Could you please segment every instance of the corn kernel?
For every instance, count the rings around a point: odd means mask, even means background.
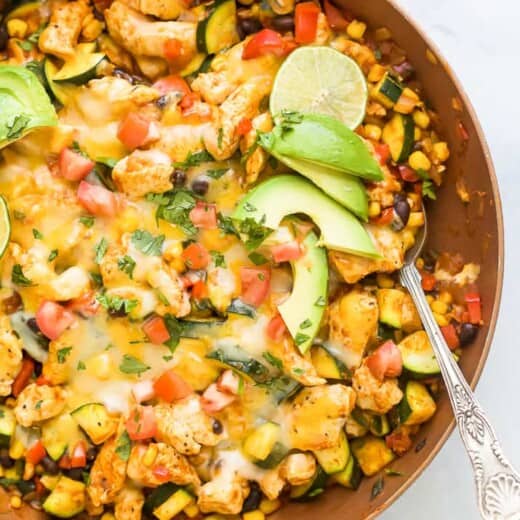
[[[23,480],[29,480],[33,478],[35,471],[35,465],[29,462],[26,462],[24,468],[23,476]]]
[[[382,133],[382,132],[381,128],[376,125],[368,124],[364,126],[365,135],[366,137],[375,141],[379,141],[381,137]]]
[[[367,28],[366,24],[362,22],[357,20],[353,20],[348,26],[346,30],[348,36],[355,40],[361,40]]]
[[[430,124],[430,118],[426,112],[420,110],[416,110],[413,114],[413,119],[416,125],[423,129],[427,129]]]
[[[194,518],[198,516],[200,511],[198,506],[195,504],[190,504],[190,505],[186,507],[183,511],[188,518]]]
[[[370,70],[367,78],[369,82],[378,82],[382,79],[384,75],[386,70],[385,67],[380,64],[377,63],[372,66]]]
[[[281,507],[281,501],[277,499],[272,500],[264,499],[260,502],[260,509],[264,514],[268,515],[277,510]]]
[[[438,313],[433,312],[434,317],[437,323],[440,327],[447,326],[449,323],[447,317],[441,314],[436,314]]]
[[[433,145],[433,154],[435,159],[440,162],[444,162],[449,158],[450,154],[450,152],[448,146],[446,142],[438,142],[434,144]]]
[[[381,212],[381,207],[379,202],[370,202],[368,212],[369,217],[377,217]]]
[[[418,258],[415,263],[417,269],[423,269],[424,267],[424,260],[422,258]]]
[[[419,151],[414,151],[410,156],[408,161],[410,166],[415,170],[422,170],[429,171],[431,167],[431,161],[423,152]]]
[[[411,212],[409,217],[408,224],[406,224],[410,227],[420,227],[424,225],[424,216],[423,212],[419,211],[420,212]]]
[[[381,41],[388,40],[392,38],[392,34],[390,30],[386,27],[382,27],[377,29],[376,29],[374,34],[376,42],[377,41]]]
[[[421,129],[419,127],[415,126],[414,129],[414,139],[415,141],[419,141],[421,138]]]
[[[442,291],[439,296],[439,299],[447,304],[451,304],[453,301],[453,297],[451,293],[447,291]]]
[[[426,298],[427,302],[431,305],[433,303],[434,299],[434,297],[432,295],[428,294],[427,293]]]
[[[389,276],[385,274],[379,273],[378,273],[376,277],[377,283],[380,288],[393,288],[394,286],[394,280]]]
[[[448,311],[448,306],[446,303],[439,300],[435,300],[431,305],[431,307],[432,311],[438,314],[445,315]]]
[[[143,464],[148,467],[151,467],[155,461],[158,452],[157,447],[155,444],[150,444],[143,458]]]
[[[28,27],[27,23],[23,20],[14,18],[8,21],[7,24],[7,30],[10,37],[19,38],[21,39],[25,37]]]
[[[115,517],[113,513],[107,512],[102,515],[100,520],[115,520]]]
[[[111,356],[109,352],[103,352],[92,358],[89,362],[88,367],[89,371],[93,373],[96,377],[100,379],[105,380],[109,379],[112,374],[112,363]]]
[[[264,513],[260,510],[255,510],[243,514],[242,516],[243,520],[263,520],[266,518],[265,517]]]
[[[52,134],[50,140],[49,147],[49,151],[52,153],[59,154],[63,148],[69,146],[74,142],[75,128],[67,125],[61,124],[52,129]]]
[[[25,450],[24,446],[19,439],[14,439],[9,449],[9,457],[16,460],[22,458],[25,452]]]
[[[22,501],[20,497],[16,495],[10,497],[10,504],[12,508],[17,509],[21,508],[22,504]]]
[[[409,203],[411,211],[420,211],[422,206],[422,200],[420,195],[415,193],[408,193],[407,195],[407,199]]]

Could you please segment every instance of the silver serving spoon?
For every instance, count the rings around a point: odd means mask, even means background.
[[[482,517],[486,520],[520,520],[520,477],[505,457],[495,433],[486,415],[474,395],[452,355],[434,318],[422,288],[420,275],[415,265],[415,261],[419,255],[425,242],[427,231],[426,213],[424,213],[425,224],[418,236],[414,247],[407,252],[405,264],[400,271],[401,284],[408,289],[415,303],[425,330],[434,349],[455,415],[460,435],[472,464],[477,491],[478,506]]]

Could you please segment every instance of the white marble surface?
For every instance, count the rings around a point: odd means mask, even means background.
[[[396,0],[424,28],[435,42],[462,82],[476,110],[488,140],[499,178],[505,221],[506,259],[504,289],[500,317],[489,359],[477,388],[477,395],[495,425],[506,453],[520,471],[520,376],[520,341],[516,335],[518,322],[520,283],[518,268],[520,264],[520,237],[517,227],[520,217],[520,95],[514,93],[520,83],[520,3],[516,0],[499,0],[492,2],[480,0]],[[456,431],[431,465],[405,495],[380,517],[386,520],[418,519],[425,520],[454,519],[467,520],[478,519],[471,470],[460,440]]]

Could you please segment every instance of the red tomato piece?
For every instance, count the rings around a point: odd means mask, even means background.
[[[182,41],[176,38],[171,38],[166,41],[164,45],[164,56],[167,61],[172,61],[180,57],[183,53],[183,46]]]
[[[180,103],[180,107],[185,111],[193,107],[196,102],[200,101],[200,96],[198,93],[194,92],[190,92],[190,93],[184,95]]]
[[[42,333],[48,338],[52,340],[56,339],[69,327],[73,324],[76,319],[72,313],[56,302],[46,300],[42,302],[35,315],[37,325]]]
[[[201,403],[202,408],[206,413],[211,414],[217,413],[236,400],[236,396],[225,392],[221,392],[217,387],[216,383],[212,383],[211,385],[207,387],[202,396]]]
[[[469,315],[469,319],[470,323],[475,324],[480,324],[482,320],[481,305],[481,299],[479,293],[469,293],[465,295],[465,300],[467,307]]]
[[[390,149],[388,145],[383,143],[373,143],[374,149],[374,153],[380,165],[385,165],[388,163],[390,156]]]
[[[199,228],[210,229],[217,229],[217,213],[215,204],[206,203],[202,201],[197,201],[196,205],[192,208],[189,214],[190,219],[195,226]]]
[[[27,450],[25,455],[26,461],[30,463],[35,465],[39,463],[46,455],[46,451],[40,438]]]
[[[132,386],[132,393],[137,403],[141,403],[153,399],[155,396],[155,392],[154,388],[153,381],[149,380],[144,380],[136,383]]]
[[[266,333],[269,338],[274,341],[281,341],[283,337],[287,330],[285,323],[280,315],[275,315],[270,321],[267,326]]]
[[[370,222],[376,225],[387,225],[391,223],[393,219],[394,215],[392,206],[391,208],[386,208],[382,210],[381,214],[377,217],[373,218],[370,219]]]
[[[149,135],[150,125],[150,121],[135,113],[128,113],[121,123],[118,130],[117,135],[118,139],[123,143],[125,147],[132,150],[141,146],[146,142]]]
[[[210,255],[206,249],[202,244],[198,243],[191,243],[183,252],[181,256],[188,268],[196,270],[205,268],[209,263],[210,259]]]
[[[70,468],[80,468],[85,467],[87,463],[87,459],[86,448],[84,441],[79,441],[74,447],[71,455],[70,464]]]
[[[70,456],[66,453],[59,459],[59,463],[58,464],[61,469],[71,469],[71,461]]]
[[[455,328],[454,324],[450,324],[445,326],[439,327],[447,344],[450,350],[456,350],[460,345],[460,341]]]
[[[159,345],[164,343],[170,339],[170,334],[166,326],[164,319],[160,316],[154,316],[144,321],[142,328],[144,332],[152,344],[153,343]]]
[[[401,352],[392,340],[387,341],[371,354],[366,360],[366,365],[376,379],[383,381],[385,377],[398,377],[402,372],[403,365]]]
[[[240,274],[242,289],[242,300],[246,303],[256,307],[260,306],[267,296],[269,291],[271,273],[269,269],[265,268],[257,268],[241,267]]]
[[[71,181],[77,181],[81,180],[91,172],[95,165],[93,161],[86,157],[68,148],[64,148],[60,153],[58,160],[58,166],[60,175],[64,178]]]
[[[101,186],[91,184],[85,181],[81,181],[77,191],[78,202],[90,213],[97,216],[112,217],[116,215],[117,211],[117,199],[114,193]]]
[[[219,391],[227,393],[234,395],[240,395],[243,384],[241,377],[232,370],[228,369],[223,372],[218,379],[216,384]]]
[[[14,397],[17,397],[28,384],[31,377],[34,371],[35,365],[34,361],[30,358],[24,357],[22,362],[22,366],[20,371],[14,380],[12,387],[12,393]]]
[[[67,309],[77,313],[86,318],[96,315],[100,307],[100,303],[96,300],[96,291],[87,291],[81,296],[77,298],[70,301],[67,306]]]
[[[340,10],[328,0],[324,0],[324,9],[327,20],[331,28],[337,30],[343,30],[348,26],[349,22]]]
[[[237,126],[237,134],[240,136],[245,136],[253,127],[251,119],[246,117],[243,117],[239,122]]]
[[[316,37],[318,25],[318,17],[321,11],[319,7],[313,2],[303,2],[296,5],[294,18],[295,22],[295,41],[298,43],[305,44],[312,43]]]
[[[436,282],[435,276],[433,274],[426,272],[421,272],[421,281],[423,290],[427,291],[431,291],[435,288]]]
[[[153,88],[157,89],[162,95],[169,94],[167,93],[175,92],[179,93],[181,97],[191,93],[191,89],[185,80],[181,76],[175,75],[169,75],[159,80],[153,84]]]
[[[162,465],[157,465],[152,468],[152,472],[155,477],[159,480],[166,482],[170,480],[171,475],[170,471],[166,466]]]
[[[154,389],[156,396],[157,396],[167,402],[171,402],[185,398],[193,393],[192,387],[181,377],[172,370],[171,369],[164,372],[154,383]]]
[[[202,280],[199,280],[193,284],[191,293],[192,297],[193,298],[197,300],[201,300],[208,297],[208,288],[206,283]]]
[[[131,440],[145,440],[154,437],[157,432],[157,426],[155,414],[152,406],[139,406],[129,413],[130,415],[125,424],[128,434]]]
[[[271,29],[263,29],[252,36],[250,40],[246,44],[243,51],[242,58],[245,60],[257,58],[264,55],[271,54],[278,56],[284,56],[287,52],[287,42],[283,39],[281,34]]]
[[[398,455],[403,455],[412,448],[413,442],[408,430],[403,428],[398,428],[384,438],[387,446]]]
[[[407,182],[417,182],[420,178],[415,171],[411,168],[405,165],[399,165],[398,168],[399,173],[402,179]]]
[[[38,386],[52,386],[52,382],[46,378],[42,373],[35,381]]]
[[[276,263],[287,262],[287,261],[296,260],[302,256],[303,254],[302,248],[299,242],[295,240],[282,244],[278,244],[271,247],[271,251],[273,258]]]

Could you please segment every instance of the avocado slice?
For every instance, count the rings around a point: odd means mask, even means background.
[[[284,175],[277,175],[260,184],[242,199],[233,213],[232,218],[236,220],[252,219],[258,223],[270,229],[277,229],[283,218],[289,215],[303,213],[309,216],[321,230],[321,237],[316,245],[361,256],[376,258],[380,256],[373,243],[368,233],[360,222],[348,211],[338,203],[330,198],[310,182],[298,176]]]
[[[295,343],[301,352],[305,353],[310,347],[314,338],[319,330],[327,301],[328,269],[326,250],[318,246],[318,237],[311,231],[302,242],[306,253],[297,260],[291,262],[293,273],[293,287],[291,295],[278,307],[281,316],[295,341]]]
[[[45,90],[34,73],[21,66],[5,65],[0,67],[0,148],[4,147],[10,143],[22,137],[36,128],[47,126],[55,126],[57,122],[57,116],[54,108]]]

